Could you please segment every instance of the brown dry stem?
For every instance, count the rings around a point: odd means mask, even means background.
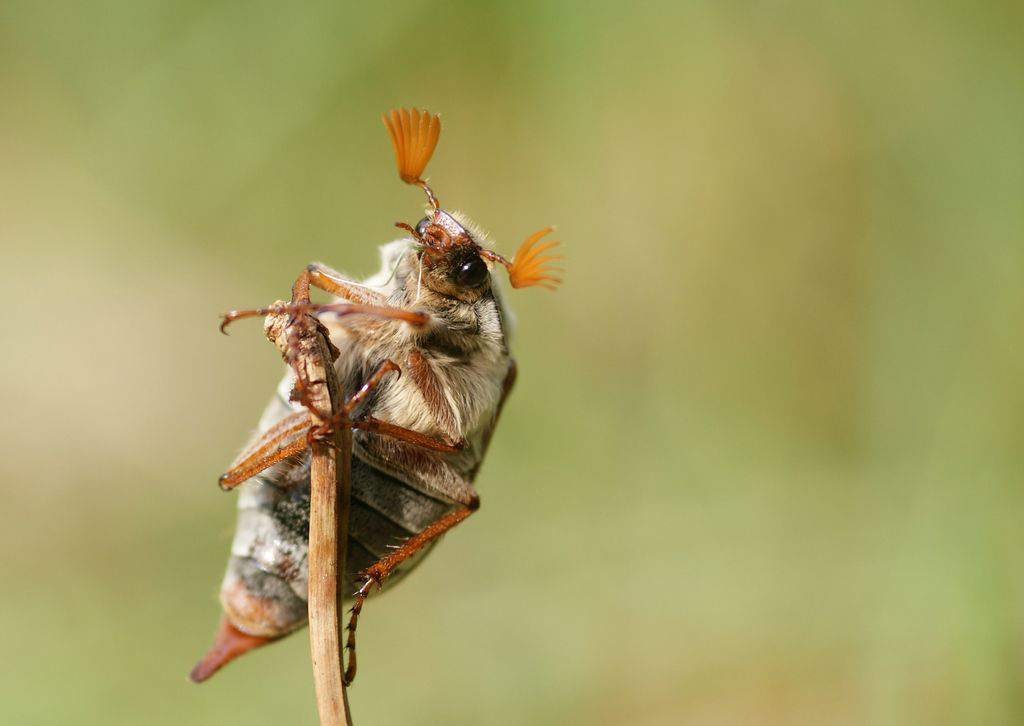
[[[343,681],[342,646],[342,568],[346,560],[351,482],[351,429],[343,423],[331,435],[335,441],[314,440],[312,444],[310,517],[308,566],[309,591],[308,602],[311,653],[317,703],[321,726],[352,726],[346,688]],[[307,315],[289,326],[286,313],[266,317],[265,333],[283,354],[300,381],[307,381],[307,393],[316,409],[329,417],[340,407],[340,395],[333,363],[332,349],[324,327]],[[324,423],[314,412],[314,426]]]

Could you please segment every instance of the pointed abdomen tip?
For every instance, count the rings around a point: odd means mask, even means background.
[[[239,630],[230,623],[227,618],[223,617],[215,637],[214,643],[209,650],[191,671],[189,677],[194,683],[201,683],[208,679],[222,667],[244,653],[271,642],[272,638],[247,634]]]

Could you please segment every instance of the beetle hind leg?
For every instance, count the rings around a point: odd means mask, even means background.
[[[286,417],[259,436],[239,454],[229,470],[220,476],[218,481],[222,489],[229,490],[279,462],[302,453],[308,447],[308,435],[311,429],[311,418],[307,412],[297,412]]]
[[[354,680],[357,668],[355,635],[359,617],[366,599],[374,587],[380,587],[384,579],[396,569],[399,565],[471,515],[480,506],[474,492],[471,504],[451,512],[428,526],[422,531],[404,542],[393,552],[359,573],[359,577],[364,578],[365,582],[355,594],[349,622],[346,628],[347,634],[345,648],[348,652],[348,662],[343,678],[346,685],[350,685]]]

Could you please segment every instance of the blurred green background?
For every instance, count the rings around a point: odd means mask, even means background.
[[[7,307],[4,347],[0,634],[0,721],[6,724],[311,724],[316,721],[306,633],[247,657],[199,688],[185,676],[211,639],[236,500],[214,483],[256,422],[282,367],[254,322],[219,336],[217,314],[282,298],[305,263],[320,259],[360,277],[377,269],[377,245],[395,237],[392,222],[418,220],[423,196],[398,182],[380,112],[404,104],[441,112],[445,129],[429,173],[443,204],[469,212],[511,253],[533,229],[556,223],[568,257],[561,291],[515,291],[520,378],[479,481],[484,509],[445,540],[416,575],[370,605],[361,624],[360,677],[350,695],[358,724],[1018,724],[1024,722],[1024,547],[1021,434],[1024,423],[1024,91],[1024,14],[1019,3],[589,3],[512,2],[268,3],[3,0],[0,4],[0,279]]]

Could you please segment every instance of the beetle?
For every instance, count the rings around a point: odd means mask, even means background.
[[[492,250],[487,236],[463,214],[443,209],[422,175],[440,139],[440,118],[425,111],[400,109],[384,115],[401,180],[422,189],[428,200],[424,215],[416,225],[396,224],[408,235],[381,247],[381,272],[360,283],[323,264],[310,264],[294,283],[292,303],[227,313],[220,329],[242,318],[282,314],[311,315],[329,336],[347,424],[353,427],[348,555],[340,582],[353,594],[347,641],[346,683],[355,679],[355,626],[371,591],[394,583],[419,563],[440,537],[476,511],[480,502],[474,484],[502,408],[516,378],[516,366],[508,346],[510,316],[496,284],[495,268],[506,268],[512,288],[541,287],[552,289],[560,282],[547,227],[526,238],[511,262]],[[191,672],[192,680],[202,682],[239,655],[281,638],[307,624],[307,565],[310,495],[310,441],[326,432],[314,420],[302,382],[289,370],[263,414],[255,434],[219,481],[223,489],[240,489],[236,529],[220,594],[223,615],[212,647]],[[329,292],[337,301],[323,304],[308,303],[310,286]]]

